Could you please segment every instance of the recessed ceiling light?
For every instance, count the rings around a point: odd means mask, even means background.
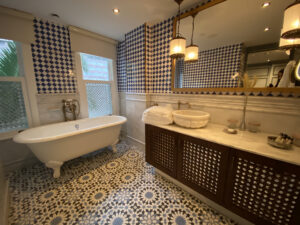
[[[266,7],[270,6],[271,3],[270,2],[266,2],[262,4],[262,8],[268,8]]]
[[[55,13],[51,13],[51,15],[50,13],[51,17],[60,18],[60,16],[59,15]]]
[[[270,30],[270,29],[271,28],[267,27],[263,30],[266,32]]]
[[[113,11],[114,14],[117,15],[121,12],[120,11],[118,8],[114,8]]]

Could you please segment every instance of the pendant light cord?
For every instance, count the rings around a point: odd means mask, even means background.
[[[180,3],[178,3],[178,24],[177,22],[178,26],[177,31],[177,36],[181,35],[180,34],[179,30],[180,28]]]
[[[193,41],[194,31],[194,25],[195,15],[193,15],[192,29],[191,41],[191,45],[193,45]]]

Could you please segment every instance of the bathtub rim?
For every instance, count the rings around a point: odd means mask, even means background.
[[[57,124],[74,123],[74,124],[78,121],[83,121],[98,118],[85,118],[77,120],[73,121],[62,122],[44,125],[31,128],[25,130],[19,133],[13,137],[13,141],[17,143],[26,144],[42,143],[45,142],[53,141],[81,134],[86,133],[105,128],[120,125],[126,123],[127,119],[127,118],[123,116],[113,115],[111,116],[102,116],[105,117],[116,117],[122,120],[120,120],[113,122],[108,122],[104,124],[102,124],[98,126],[94,126],[90,128],[75,130],[58,135],[49,137],[35,138],[24,138],[24,132],[34,129],[38,129],[42,127],[45,127]]]

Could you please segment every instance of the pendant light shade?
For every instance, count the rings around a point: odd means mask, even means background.
[[[197,45],[191,45],[186,48],[185,57],[184,61],[187,62],[194,62],[198,61],[198,55],[199,49]]]
[[[178,13],[177,18],[178,16],[177,25],[178,25],[176,35],[170,42],[170,57],[173,58],[182,58],[185,56],[186,40],[184,37],[180,36],[179,30],[180,28],[180,4],[184,1],[182,0],[174,0],[178,5]]]
[[[300,47],[300,38],[294,39],[288,39],[280,38],[279,47],[281,49],[288,50],[288,49]],[[281,30],[281,35],[283,32],[283,30]]]
[[[300,38],[300,1],[298,0],[295,3],[289,6],[285,9],[284,16],[284,20],[283,24],[282,35],[281,37],[285,39],[291,39]]]
[[[282,49],[288,49],[300,47],[300,38],[296,39],[286,39],[280,38],[279,48]]]
[[[176,36],[178,37],[173,38],[170,42],[170,56],[173,58],[181,58],[185,56],[186,44],[186,39],[182,37]]]

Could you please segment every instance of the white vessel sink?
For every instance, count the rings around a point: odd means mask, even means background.
[[[176,110],[174,111],[173,112],[173,118],[175,123],[180,126],[188,128],[200,128],[206,126],[209,120],[210,116],[210,114],[206,112],[195,110]]]

